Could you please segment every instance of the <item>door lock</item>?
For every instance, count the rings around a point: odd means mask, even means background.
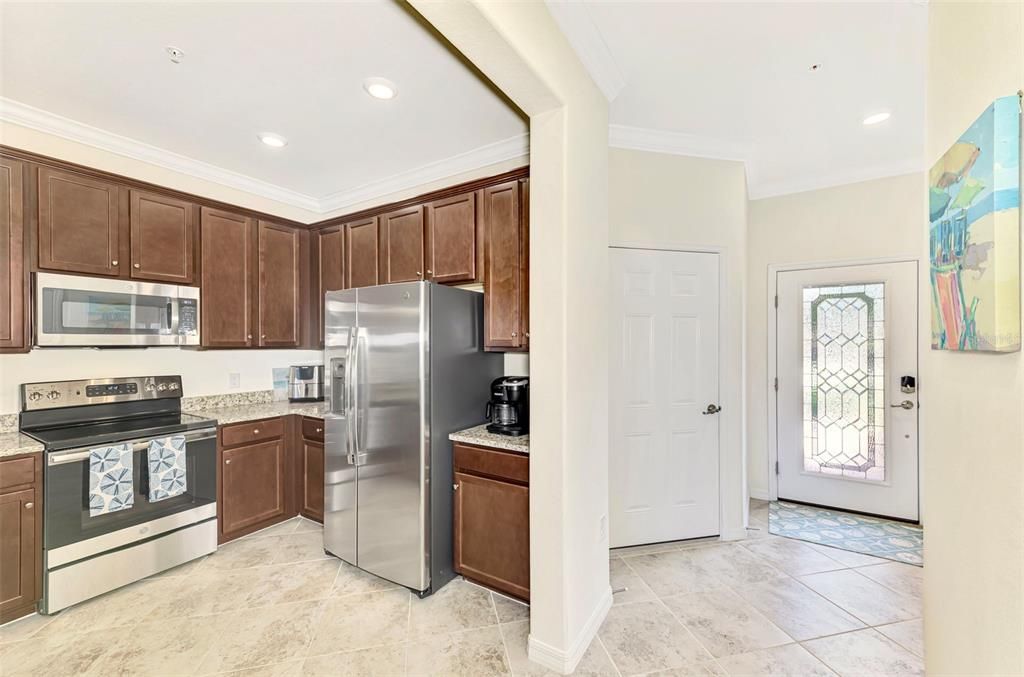
[[[702,412],[702,415],[711,415],[716,414],[722,411],[722,407],[715,404],[709,404],[704,412]]]
[[[912,410],[915,406],[913,401],[909,400],[905,400],[897,404],[891,404],[890,407],[893,408],[901,408],[905,410]]]

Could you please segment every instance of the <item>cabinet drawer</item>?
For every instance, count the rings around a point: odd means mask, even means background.
[[[0,461],[0,491],[18,486],[31,485],[35,478],[36,456],[28,456],[23,457]]]
[[[454,465],[456,472],[470,473],[525,484],[529,483],[529,459],[527,455],[490,448],[478,447],[461,443],[454,443]]]
[[[309,440],[323,442],[324,438],[324,423],[322,419],[304,417],[302,420],[302,436]]]
[[[230,447],[263,440],[268,440],[282,437],[284,433],[284,420],[280,418],[267,419],[221,426],[221,443],[223,447]]]

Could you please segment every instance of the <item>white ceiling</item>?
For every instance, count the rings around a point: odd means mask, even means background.
[[[523,155],[527,148],[527,123],[395,1],[354,3],[0,3],[0,117],[156,161],[323,213],[383,193]],[[399,96],[389,102],[369,98],[362,89],[362,80],[375,75],[395,82]],[[276,132],[290,140],[285,149],[272,150],[256,140],[259,132]],[[169,44],[185,50],[183,63],[173,64],[164,51]]]
[[[922,1],[856,2],[645,2],[548,0],[548,6],[599,86],[610,97],[611,144],[746,161],[750,197],[762,197],[920,170],[923,166],[927,7]],[[873,127],[863,127],[862,118],[881,109],[893,112],[889,121]],[[808,69],[816,62],[823,66],[815,73]]]

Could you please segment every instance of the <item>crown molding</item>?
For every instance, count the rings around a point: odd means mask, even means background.
[[[746,144],[685,133],[611,124],[609,128],[609,145],[613,147],[636,150],[721,160],[738,161],[742,162],[748,159],[750,151]]]
[[[546,0],[546,6],[563,33],[569,41],[584,67],[609,102],[614,100],[627,84],[623,74],[584,3],[550,0]]]
[[[50,134],[109,152],[264,197],[292,206],[316,212],[320,204],[315,198],[260,180],[129,138],[78,122],[4,97],[0,97],[0,120]]]
[[[78,122],[0,96],[0,120],[53,135],[92,147],[239,190],[321,215],[325,215],[356,204],[369,201],[505,161],[529,156],[529,135],[522,134],[348,190],[340,191],[321,197],[310,196],[129,138]]]
[[[323,214],[336,212],[367,201],[424,186],[429,183],[498,163],[519,158],[529,158],[529,134],[522,134],[404,172],[348,190],[340,191],[325,196],[319,200],[319,211]]]
[[[755,172],[748,171],[749,182],[748,191],[750,201],[836,187],[897,176],[925,172],[925,160],[919,160],[904,160],[851,171],[841,171],[817,174],[775,181],[757,181]]]

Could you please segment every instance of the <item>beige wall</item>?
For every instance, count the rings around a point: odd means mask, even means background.
[[[744,474],[744,341],[747,234],[747,207],[745,171],[742,163],[611,148],[609,152],[609,245],[661,249],[718,251],[723,285],[720,309],[720,403],[723,408],[720,431],[722,463],[720,468],[722,508],[720,528],[723,538],[744,538],[746,494]]]
[[[929,674],[1024,674],[1024,442],[1024,361],[1021,354],[959,354],[929,349],[929,316],[924,313],[921,325],[921,409],[924,455],[923,476],[928,516],[925,543],[924,587],[926,667]],[[929,165],[949,147],[993,99],[1024,89],[1024,2],[930,2],[929,6],[929,96],[927,118],[927,148]],[[930,303],[928,270],[922,271],[922,304]],[[921,193],[922,229],[927,199]],[[920,250],[926,261],[926,242]]]
[[[749,205],[749,229],[747,271],[747,328],[748,484],[752,497],[767,499],[769,494],[768,429],[768,383],[776,374],[767,374],[768,314],[774,311],[770,296],[775,288],[768,280],[769,265],[823,263],[891,258],[919,259],[924,236],[921,207],[921,199],[925,178],[922,173],[891,177],[825,189],[751,201]]]

